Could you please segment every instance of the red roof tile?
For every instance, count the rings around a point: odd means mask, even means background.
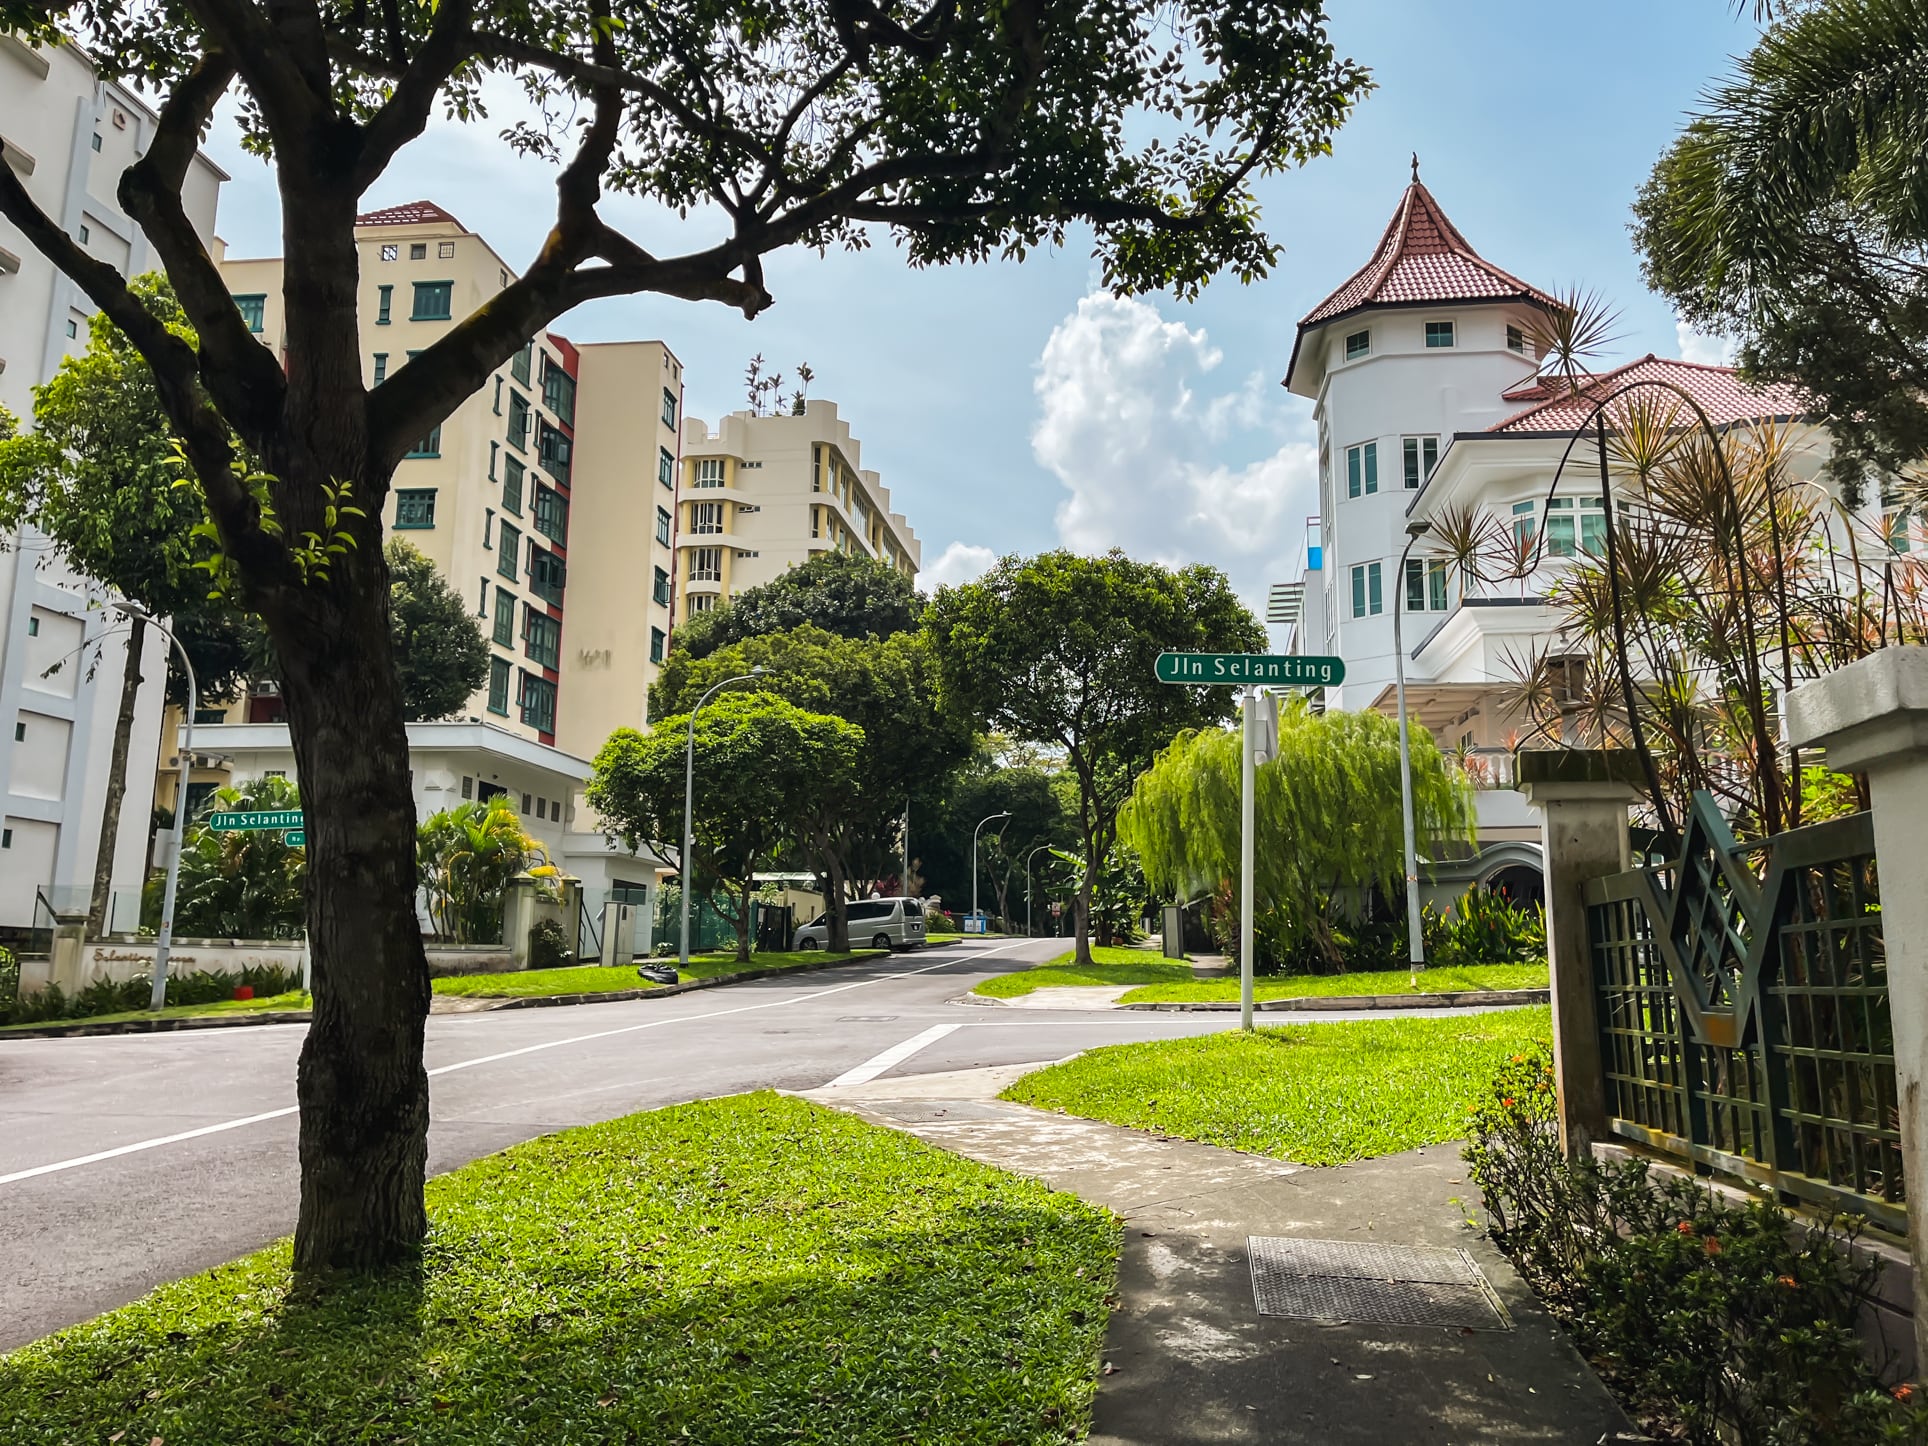
[[[358,215],[355,222],[356,226],[393,226],[432,223],[450,223],[466,231],[454,216],[434,203],[423,200]]]
[[[1596,402],[1623,387],[1643,383],[1668,383],[1691,395],[1716,426],[1767,418],[1800,416],[1814,409],[1797,388],[1779,383],[1756,386],[1741,380],[1732,368],[1702,365],[1650,354],[1623,366],[1585,379],[1576,396],[1561,377],[1539,377],[1504,394],[1507,400],[1535,403],[1489,429],[1492,433],[1566,433],[1587,422]],[[1662,397],[1666,394],[1655,387],[1647,395]]]

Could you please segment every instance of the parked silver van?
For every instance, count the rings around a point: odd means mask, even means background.
[[[868,899],[847,903],[845,908],[849,940],[853,948],[869,947],[891,949],[920,946],[926,942],[926,920],[922,901],[912,898],[897,897]],[[821,914],[797,930],[793,947],[799,951],[828,947],[829,927],[827,916]]]

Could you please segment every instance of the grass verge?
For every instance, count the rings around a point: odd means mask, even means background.
[[[159,1440],[244,1446],[331,1441],[434,1443],[703,1441],[708,1446],[762,1446],[766,1443],[1063,1443],[1086,1429],[1119,1234],[1110,1215],[1075,1198],[794,1099],[763,1093],[657,1111],[538,1139],[429,1182],[430,1237],[420,1278],[354,1285],[313,1304],[289,1300],[288,1243],[159,1289],[134,1304],[0,1358],[0,1439],[50,1443]]]
[[[1136,985],[1169,984],[1191,980],[1189,964],[1165,960],[1144,950],[1093,946],[1093,965],[1081,968],[1070,963],[1075,954],[1070,951],[1034,968],[998,975],[979,984],[973,992],[990,997],[1013,998],[1043,987],[1090,985]]]
[[[1254,999],[1446,993],[1469,990],[1501,990],[1547,988],[1550,976],[1546,965],[1496,965],[1430,968],[1420,971],[1416,990],[1411,983],[1409,970],[1324,975],[1258,978],[1254,982]],[[1191,979],[1187,968],[1182,977],[1150,983],[1123,996],[1120,1003],[1236,1001],[1240,996],[1237,977],[1204,981]]]
[[[200,1004],[169,1007],[157,1012],[142,1010],[73,1017],[65,1017],[0,1026],[0,1038],[10,1032],[155,1019],[172,1019],[269,1011],[304,1011],[311,1007],[311,999],[305,992],[296,991],[244,1001],[226,1000]]]
[[[634,967],[574,966],[562,968],[437,977],[432,983],[434,993],[470,997],[539,996],[656,988],[636,974]],[[693,955],[688,969],[679,972],[683,982],[727,976],[752,970],[801,968],[878,956],[882,951],[862,949],[838,955],[819,950],[756,953],[747,964],[737,962],[732,951]]]
[[[1035,1106],[1314,1165],[1338,1164],[1463,1137],[1471,1109],[1503,1062],[1550,1040],[1550,1010],[1534,1008],[1436,1019],[1397,1019],[1300,1025],[1099,1048],[1021,1078],[1002,1097]]]

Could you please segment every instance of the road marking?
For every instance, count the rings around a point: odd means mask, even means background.
[[[896,1045],[830,1081],[824,1088],[831,1089],[850,1087],[870,1081],[911,1057],[929,1045],[962,1027],[961,1022],[936,1025]]]
[[[831,987],[795,998],[774,1000],[702,1013],[661,1018],[637,1024],[550,1041],[446,1065],[427,1071],[431,1077],[555,1048],[679,1023],[694,1022],[787,1005],[799,1004],[862,987],[920,975],[972,959],[1008,952],[1030,940],[992,950],[971,952],[920,968]],[[31,1168],[0,1176],[0,1186],[296,1114],[299,1106],[290,1106]]]

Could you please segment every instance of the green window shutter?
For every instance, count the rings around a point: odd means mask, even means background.
[[[522,511],[523,486],[525,470],[523,463],[514,457],[506,457],[503,481],[502,504],[504,511],[512,515],[520,516]]]
[[[1447,565],[1445,561],[1429,561],[1428,568],[1429,599],[1432,610],[1444,612],[1448,606]]]
[[[413,306],[410,320],[448,320],[452,318],[452,281],[413,282]]]
[[[511,363],[511,373],[515,380],[523,385],[529,385],[531,376],[531,356],[534,343],[529,343],[513,356]]]
[[[518,529],[505,522],[498,528],[497,553],[498,560],[497,569],[499,575],[510,580],[519,580],[519,568],[521,535]]]
[[[434,528],[435,523],[435,500],[436,494],[434,489],[397,490],[396,519],[395,526],[398,530]]]
[[[496,594],[493,634],[493,642],[506,647],[513,647],[516,604],[514,595],[499,587]]]
[[[1403,440],[1403,474],[1405,487],[1410,490],[1416,490],[1421,482],[1419,439],[1410,437]]]
[[[1356,618],[1365,616],[1366,607],[1365,568],[1361,565],[1351,568],[1352,616]]]
[[[1363,455],[1364,491],[1368,494],[1375,494],[1378,489],[1377,456],[1377,441],[1364,444],[1362,450]]]
[[[1367,564],[1368,614],[1375,616],[1383,613],[1382,567],[1379,561]]]
[[[1406,612],[1423,612],[1426,607],[1425,566],[1422,560],[1410,559],[1405,563],[1405,581],[1406,595],[1404,605]]]
[[[489,688],[488,711],[507,717],[509,709],[509,687],[511,668],[506,660],[492,657]]]
[[[1362,495],[1361,449],[1357,446],[1347,449],[1347,498],[1357,498]]]
[[[393,285],[385,284],[378,287],[378,311],[377,324],[382,325],[391,324],[392,300]]]
[[[261,294],[235,295],[234,300],[251,333],[259,333],[263,331],[264,325],[266,294]]]

